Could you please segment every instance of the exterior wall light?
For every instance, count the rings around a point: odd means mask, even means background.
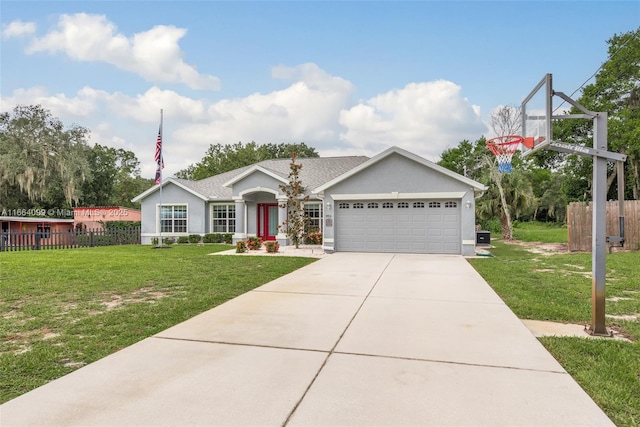
[[[473,204],[469,201],[467,201],[465,205],[466,205],[467,209],[470,209],[472,205]]]

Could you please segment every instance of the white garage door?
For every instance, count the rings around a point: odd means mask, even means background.
[[[440,200],[379,201],[336,201],[335,242],[336,251],[413,253],[446,253],[461,254],[460,221],[460,201]]]

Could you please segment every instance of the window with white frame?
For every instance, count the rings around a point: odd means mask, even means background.
[[[211,226],[212,233],[235,233],[236,219],[235,204],[213,204],[212,207],[212,228]]]
[[[431,208],[440,208],[441,206],[440,202],[429,202],[428,207]]]
[[[398,204],[398,208],[409,208],[409,203],[407,202],[399,202]]]
[[[368,202],[367,208],[370,209],[377,209],[378,207],[378,203],[376,202],[370,202],[369,204]]]
[[[362,209],[364,208],[364,204],[359,202],[357,202],[353,204],[353,208],[356,209]]]
[[[413,202],[413,208],[424,208],[424,202]]]
[[[341,202],[343,203],[339,203],[338,208],[341,209],[349,209],[350,206],[349,203],[347,203]]]
[[[314,231],[321,231],[321,227],[322,223],[321,221],[322,211],[322,203],[305,203],[304,208],[305,214],[308,219],[307,228],[307,232]]]
[[[160,231],[163,233],[187,233],[188,228],[187,225],[187,205],[162,205],[160,209]]]
[[[393,208],[394,206],[395,205],[391,202],[385,202],[382,204],[382,208],[385,209]]]
[[[456,208],[457,206],[457,202],[453,201],[446,201],[444,207],[447,208]]]

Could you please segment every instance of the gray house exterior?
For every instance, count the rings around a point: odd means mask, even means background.
[[[444,253],[468,255],[475,254],[475,196],[487,188],[481,184],[442,167],[398,147],[392,147],[371,158],[361,156],[297,159],[301,165],[300,179],[309,197],[304,208],[311,221],[310,227],[323,232],[323,249],[329,253],[336,251],[413,253]],[[191,234],[232,233],[234,242],[256,236],[266,240],[276,240],[282,245],[289,243],[280,225],[286,221],[286,196],[279,187],[288,183],[290,159],[279,159],[265,161],[198,181],[169,178],[162,182],[162,206],[160,206],[160,186],[156,185],[132,200],[141,202],[142,220],[142,243],[150,244],[158,235],[177,237]]]

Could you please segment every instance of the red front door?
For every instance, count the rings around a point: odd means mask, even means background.
[[[258,204],[258,214],[257,223],[258,236],[264,241],[271,240],[275,240],[278,233],[278,203],[269,203],[267,204]]]

